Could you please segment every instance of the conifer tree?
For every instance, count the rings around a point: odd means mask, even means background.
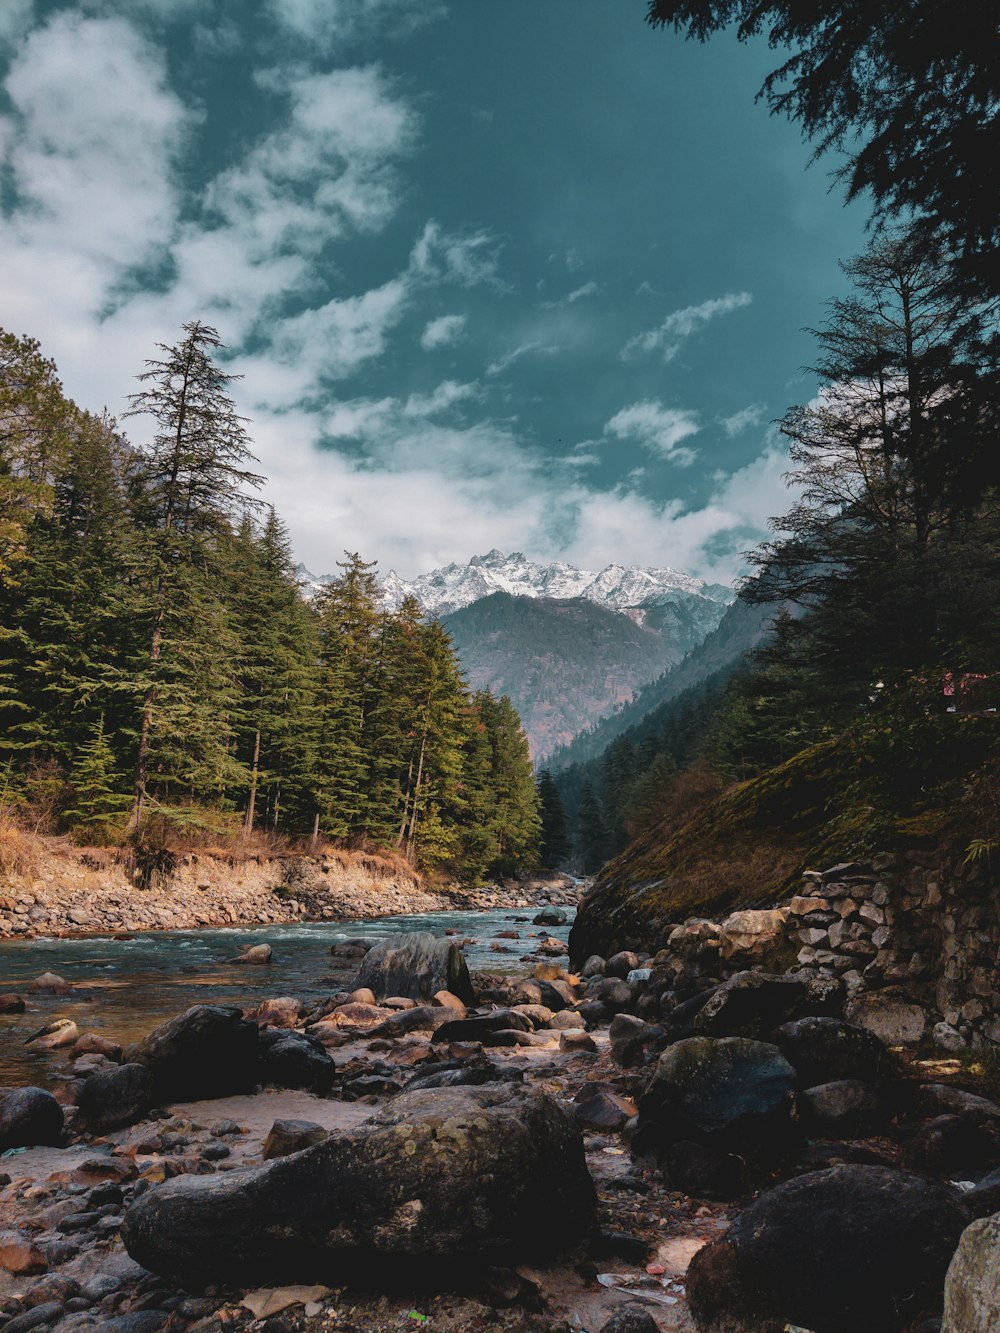
[[[546,769],[539,774],[537,782],[541,827],[539,860],[544,868],[556,869],[565,862],[569,854],[568,828],[566,814],[552,773]]]
[[[71,801],[63,816],[78,831],[95,840],[106,841],[113,836],[131,802],[129,795],[122,790],[115,768],[114,755],[105,733],[102,715],[77,753],[69,778]]]
[[[604,814],[601,804],[590,782],[585,782],[581,790],[577,822],[577,846],[584,873],[591,874],[597,871],[607,858],[607,833]]]

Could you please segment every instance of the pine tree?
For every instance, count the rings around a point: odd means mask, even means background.
[[[130,397],[130,415],[151,416],[157,425],[152,442],[142,450],[140,505],[148,533],[148,599],[146,665],[139,678],[141,700],[131,828],[140,828],[151,772],[168,789],[179,781],[209,780],[217,791],[236,776],[223,760],[228,753],[232,680],[222,664],[230,627],[211,575],[219,573],[218,540],[234,514],[254,505],[245,488],[259,486],[263,479],[248,468],[253,459],[244,418],[239,416],[227,389],[238,377],[224,372],[212,359],[223,347],[216,330],[197,321],[183,325],[184,338],[173,347],[159,345],[164,358],[149,360],[138,378],[145,387]],[[226,637],[205,660],[194,660],[185,631],[207,628]],[[187,730],[187,743],[179,756],[180,724]],[[212,666],[211,679],[205,680],[200,668]],[[197,755],[197,744],[208,744],[208,753]],[[184,759],[179,772],[174,759]]]
[[[131,802],[129,796],[121,790],[116,772],[114,755],[105,733],[102,715],[88,738],[79,749],[70,773],[71,802],[63,815],[77,833],[102,842],[113,838]]]
[[[551,869],[558,869],[569,856],[568,824],[565,811],[554,778],[547,768],[538,775],[537,785],[541,824],[541,833],[539,858],[542,866]]]
[[[577,847],[585,874],[592,874],[598,870],[607,858],[607,833],[604,814],[599,800],[590,782],[585,782],[581,790],[577,822]]]

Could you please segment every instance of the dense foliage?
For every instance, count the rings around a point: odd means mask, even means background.
[[[95,841],[169,839],[182,827],[287,833],[372,843],[470,879],[535,863],[540,833],[539,803],[524,734],[511,702],[466,687],[448,634],[410,601],[391,614],[382,605],[373,566],[352,553],[313,605],[300,594],[286,532],[277,516],[252,497],[259,484],[247,430],[228,393],[233,378],[218,366],[219,335],[195,322],[143,370],[131,410],[153,421],[151,444],[133,447],[110,419],[94,417],[65,399],[54,366],[31,339],[0,333],[0,796],[47,824]]]

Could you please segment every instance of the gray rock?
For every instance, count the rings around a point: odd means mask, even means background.
[[[429,932],[410,932],[381,941],[365,955],[352,989],[370,988],[379,1000],[389,996],[400,996],[429,1002],[437,991],[446,990],[458,997],[464,1004],[474,1005],[475,997],[465,960],[459,948],[450,940],[437,938]]]
[[[554,926],[561,926],[567,923],[568,918],[565,912],[561,909],[557,907],[547,907],[540,911],[533,919],[533,924],[537,925]]]
[[[995,1333],[1000,1326],[1000,1215],[975,1220],[963,1233],[946,1274],[942,1333]]]
[[[0,1152],[12,1148],[46,1145],[55,1146],[61,1143],[64,1121],[62,1108],[51,1094],[40,1088],[28,1086],[17,1088],[0,1088]]]
[[[702,1036],[763,1038],[780,1024],[800,1015],[809,993],[805,980],[799,977],[744,971],[735,974],[720,986],[700,1011],[694,1021],[694,1032]]]
[[[238,1007],[198,1005],[157,1028],[127,1053],[128,1062],[143,1065],[153,1073],[156,1102],[208,1099],[252,1091],[257,1079],[259,1051],[258,1029],[256,1023],[245,1019]]]
[[[609,1036],[612,1058],[618,1065],[627,1068],[642,1064],[644,1042],[656,1035],[656,1030],[641,1019],[625,1014],[618,1014],[613,1018],[609,1030]]]
[[[317,1123],[298,1119],[275,1119],[265,1139],[262,1150],[262,1159],[266,1161],[298,1152],[322,1142],[328,1137],[328,1131]]]
[[[99,1134],[136,1123],[155,1105],[155,1080],[152,1071],[143,1065],[132,1063],[92,1074],[85,1081],[78,1100],[80,1116],[90,1131]]]
[[[259,1032],[259,1043],[258,1077],[262,1083],[285,1088],[303,1089],[319,1093],[328,1092],[336,1075],[336,1065],[319,1040],[299,1032],[267,1027]]]
[[[807,1017],[781,1025],[771,1034],[771,1038],[795,1069],[801,1086],[807,1087],[840,1080],[859,1080],[880,1084],[886,1082],[895,1072],[895,1061],[883,1042],[870,1030],[829,1017]]]
[[[888,1045],[914,1045],[922,1041],[927,1029],[927,1014],[923,1007],[904,994],[890,990],[857,993],[847,1004],[846,1015],[850,1022],[868,1029]]]
[[[277,1161],[213,1176],[181,1176],[146,1191],[127,1211],[122,1234],[127,1250],[138,1262],[181,1284],[307,1279],[381,1268],[389,1261],[397,1278],[405,1269],[426,1276],[438,1264],[454,1275],[457,1266],[486,1265],[549,1252],[586,1234],[596,1206],[594,1187],[586,1167],[580,1133],[569,1114],[551,1097],[514,1084],[415,1092],[398,1098],[354,1131]]]
[[[636,1303],[628,1303],[618,1308],[601,1328],[600,1333],[658,1333],[659,1326],[645,1308]]]
[[[795,1178],[759,1196],[735,1219],[726,1236],[695,1254],[686,1277],[688,1299],[699,1333],[781,1333],[787,1322],[820,1333],[898,1333],[939,1300],[945,1273],[969,1217],[955,1190],[898,1170],[873,1166],[841,1166]],[[976,1333],[969,1325],[955,1325],[953,1333]]]
[[[800,1123],[810,1137],[843,1139],[863,1137],[877,1133],[883,1128],[886,1119],[878,1089],[872,1085],[855,1079],[845,1079],[831,1082],[807,1089],[798,1095],[797,1104]]]

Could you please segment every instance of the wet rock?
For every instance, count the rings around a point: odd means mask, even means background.
[[[431,1005],[421,1005],[412,1009],[397,1012],[370,1030],[367,1035],[373,1038],[395,1038],[412,1033],[434,1034],[443,1027],[455,1021],[455,1011],[448,1008]]]
[[[651,1146],[686,1140],[701,1142],[724,1151],[750,1152],[790,1145],[794,1135],[790,1116],[794,1071],[775,1046],[743,1038],[692,1037],[673,1044],[661,1054],[651,1081],[639,1104],[641,1144]]]
[[[567,914],[561,908],[555,907],[547,907],[534,916],[533,920],[533,924],[537,925],[552,926],[561,926],[566,924],[568,920]]]
[[[474,1005],[475,998],[466,962],[459,948],[448,940],[440,940],[428,932],[412,932],[395,936],[379,943],[366,954],[355,981],[355,988],[367,987],[380,999],[386,996],[403,996],[428,1002],[436,992],[446,990],[458,997],[464,1004]]]
[[[267,942],[246,948],[238,957],[232,958],[226,961],[234,964],[249,965],[266,965],[271,963],[273,955],[272,947]]]
[[[70,1053],[70,1057],[74,1060],[84,1055],[101,1055],[116,1065],[122,1061],[123,1049],[121,1045],[113,1042],[97,1033],[89,1032],[83,1032],[75,1043]]]
[[[316,1123],[298,1119],[277,1119],[273,1123],[264,1141],[261,1158],[266,1161],[298,1152],[322,1142],[328,1137],[328,1131]]]
[[[895,1074],[895,1061],[883,1042],[873,1033],[867,1029],[829,1017],[806,1017],[779,1026],[771,1035],[771,1039],[781,1050],[798,1075],[800,1085],[805,1087],[842,1080],[858,1080],[881,1085]]]
[[[976,1220],[963,1233],[946,1275],[941,1333],[995,1333],[1000,1326],[1000,1215]]]
[[[694,1032],[702,1036],[763,1038],[779,1025],[799,1015],[808,996],[808,988],[803,978],[749,971],[742,971],[735,974],[718,988],[701,1009],[694,1021]]]
[[[576,998],[572,988],[566,983],[558,980],[534,977],[522,980],[514,987],[513,996],[516,1005],[525,1004],[541,1005],[555,1013],[559,1012],[573,1004]]]
[[[886,1118],[878,1088],[868,1083],[853,1079],[845,1079],[822,1084],[805,1090],[798,1095],[797,1106],[800,1124],[809,1137],[850,1139],[877,1134],[884,1128]]]
[[[453,1276],[456,1267],[508,1262],[521,1256],[539,1257],[582,1236],[591,1222],[596,1202],[579,1131],[568,1114],[551,1097],[513,1084],[416,1092],[400,1097],[356,1130],[289,1157],[217,1176],[178,1178],[148,1191],[128,1209],[122,1235],[129,1253],[144,1266],[182,1284],[297,1278],[348,1271],[352,1278],[391,1259],[396,1276],[411,1269],[426,1279],[437,1264]]]
[[[589,978],[606,975],[606,960],[599,955],[595,954],[587,958],[580,970],[580,975],[585,978]]]
[[[59,1302],[46,1302],[15,1316],[3,1326],[5,1333],[26,1333],[30,1330],[44,1328],[54,1323],[63,1314],[63,1303]]]
[[[0,1088],[0,1152],[13,1148],[41,1145],[56,1146],[61,1143],[64,1123],[64,1110],[51,1094],[39,1088],[29,1086],[18,1088]]]
[[[80,1117],[91,1132],[99,1134],[136,1123],[146,1115],[156,1102],[156,1087],[153,1072],[143,1065],[133,1063],[119,1066],[107,1071],[91,1074],[84,1083],[78,1101]]]
[[[711,1243],[693,1257],[686,1279],[690,1307],[700,1333],[779,1333],[788,1322],[821,1333],[900,1333],[916,1315],[939,1300],[944,1275],[969,1216],[954,1190],[901,1171],[875,1166],[841,1166],[795,1178],[759,1196],[735,1218],[724,1239]]]
[[[623,980],[609,975],[597,981],[590,984],[587,991],[588,1000],[596,1000],[602,1003],[612,1010],[619,1011],[627,1008],[634,1001],[634,989]]]
[[[24,1040],[24,1045],[33,1044],[45,1049],[63,1049],[74,1045],[78,1039],[79,1035],[77,1024],[71,1019],[63,1017],[53,1020]]]
[[[404,1093],[426,1089],[466,1086],[481,1086],[488,1083],[507,1082],[524,1082],[523,1071],[507,1066],[500,1066],[487,1059],[470,1062],[457,1059],[435,1063],[420,1070],[409,1079],[403,1089]]]
[[[27,990],[37,993],[47,993],[63,995],[68,994],[70,990],[69,984],[63,977],[48,971],[29,982]]]
[[[302,1033],[267,1027],[260,1032],[258,1072],[260,1081],[266,1085],[323,1093],[329,1090],[336,1075],[336,1065],[319,1040]]]
[[[0,1014],[4,1014],[25,1013],[25,1000],[19,995],[11,993],[0,994]]]
[[[127,1053],[129,1062],[145,1065],[153,1073],[156,1101],[162,1102],[210,1099],[252,1091],[258,1072],[259,1038],[256,1022],[245,1019],[239,1007],[198,1005],[157,1028]]]

